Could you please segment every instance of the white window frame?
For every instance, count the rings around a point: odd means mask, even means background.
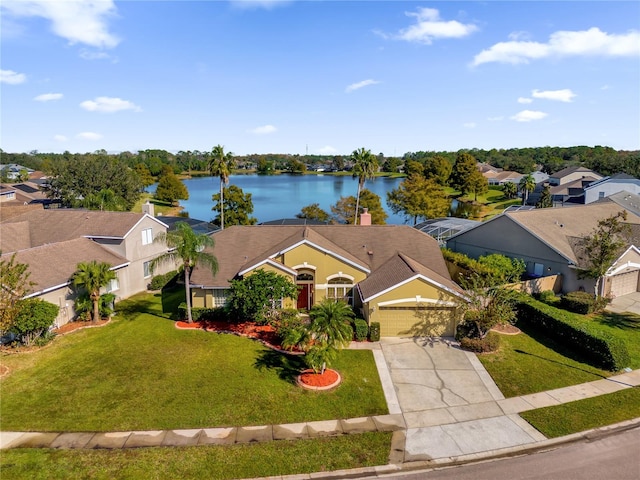
[[[144,278],[148,278],[151,277],[150,261],[147,261],[143,263],[143,274]]]
[[[120,287],[119,283],[119,279],[116,275],[116,278],[111,280],[110,281],[108,285],[106,287],[106,292],[109,293],[113,292],[118,291]]]
[[[148,245],[152,243],[153,243],[153,233],[152,228],[147,228],[142,230],[142,245]]]
[[[328,280],[326,287],[326,297],[336,301],[341,300],[346,301],[346,304],[353,305],[353,293],[354,287],[353,280],[345,276],[341,276],[337,277],[334,277]],[[345,281],[350,283],[331,283],[339,280]]]

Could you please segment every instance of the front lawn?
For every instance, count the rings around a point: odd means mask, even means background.
[[[630,313],[624,313],[620,314],[609,312],[586,317],[585,320],[593,323],[602,331],[606,332],[624,341],[628,349],[631,361],[630,368],[635,369],[640,369],[640,316]]]
[[[365,416],[388,413],[372,354],[368,351],[342,351],[334,367],[343,375],[343,384],[332,392],[314,392],[301,389],[292,382],[301,365],[300,359],[279,354],[254,341],[230,335],[190,330],[178,330],[162,311],[159,294],[141,294],[126,302],[121,302],[118,316],[106,327],[83,330],[55,340],[52,344],[38,352],[4,355],[1,360],[12,372],[1,381],[2,397],[0,412],[3,430],[70,431],[101,431],[146,430],[275,424]]]

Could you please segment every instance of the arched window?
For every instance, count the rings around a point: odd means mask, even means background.
[[[352,306],[353,300],[353,280],[345,277],[336,277],[328,280],[327,291],[327,297],[337,301],[342,300]]]

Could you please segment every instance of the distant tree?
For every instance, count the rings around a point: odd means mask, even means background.
[[[526,264],[522,259],[512,258],[499,254],[492,254],[478,257],[478,262],[487,268],[489,272],[487,276],[488,282],[488,286],[496,286],[508,283],[518,282],[526,269]]]
[[[257,219],[250,216],[253,212],[252,193],[245,193],[239,186],[231,185],[225,189],[223,195],[226,200],[224,206],[224,213],[225,221],[227,226],[238,225],[252,225],[257,223]],[[221,219],[221,194],[213,194],[212,199],[215,204],[212,210],[218,212],[212,223],[220,225]]]
[[[291,173],[298,174],[304,173],[307,169],[306,165],[302,162],[294,158],[289,158],[287,162],[286,170]]]
[[[402,160],[397,157],[388,157],[385,161],[382,166],[382,171],[391,173],[395,173],[399,172],[399,171],[402,166]]]
[[[505,182],[502,186],[502,190],[504,194],[505,197],[509,199],[513,199],[517,197],[518,185],[512,182]]]
[[[414,160],[406,160],[404,167],[404,171],[407,176],[416,175],[424,175],[424,166],[421,162]]]
[[[536,204],[536,208],[548,208],[553,207],[553,202],[551,194],[549,185],[545,185],[541,194],[540,198]]]
[[[331,166],[334,170],[339,171],[343,170],[345,166],[344,158],[341,156],[334,156],[331,163]]]
[[[30,274],[27,264],[17,262],[15,252],[11,255],[5,255],[0,257],[0,334],[9,331],[13,324],[20,310],[19,301],[27,294],[29,290],[34,284],[29,279]]]
[[[100,319],[99,307],[100,293],[101,288],[109,284],[110,281],[117,278],[116,274],[111,270],[112,266],[109,263],[93,260],[89,262],[82,262],[78,264],[72,278],[72,282],[74,286],[82,288],[88,293],[93,305],[93,322],[98,322]]]
[[[155,194],[155,198],[160,201],[168,202],[175,205],[180,199],[185,200],[189,198],[189,193],[186,187],[178,178],[170,166],[165,165],[162,168]]]
[[[474,194],[474,201],[478,202],[477,201],[479,194],[485,194],[488,190],[488,180],[484,177],[480,171],[477,170],[471,174],[468,180],[468,184],[469,192]]]
[[[23,168],[19,170],[19,172],[16,180],[19,182],[25,182],[29,180],[29,173],[27,169]]]
[[[462,195],[474,192],[474,186],[477,181],[477,175],[479,172],[476,159],[471,154],[464,152],[462,152],[457,155],[456,160],[453,166],[450,178],[450,185],[457,190],[461,191]]]
[[[268,160],[262,157],[257,160],[257,173],[262,175],[266,175],[273,174],[275,170],[274,166],[274,162],[272,160]]]
[[[174,230],[159,233],[154,239],[154,243],[159,243],[168,246],[168,251],[150,262],[151,273],[161,264],[167,262],[173,265],[180,261],[184,273],[185,283],[185,294],[187,309],[187,322],[192,324],[191,303],[190,276],[194,268],[199,264],[206,266],[215,275],[218,270],[217,258],[205,248],[214,246],[214,240],[211,236],[194,232],[190,225],[185,222],[177,222]]]
[[[444,157],[440,155],[426,158],[424,166],[424,176],[428,179],[434,179],[439,185],[445,186],[448,184],[449,178],[452,172],[452,164]]]
[[[372,224],[377,224],[382,225],[386,223],[387,215],[382,206],[380,197],[376,194],[366,189],[362,189],[360,196],[360,210],[367,208],[371,218]],[[354,217],[354,210],[356,203],[356,198],[351,195],[346,197],[341,197],[331,208],[332,216],[335,223],[355,224]]]
[[[302,208],[300,213],[296,214],[297,218],[320,221],[325,223],[329,222],[330,218],[329,213],[320,208],[319,203],[313,203],[313,204],[306,206]]]
[[[155,181],[150,172],[147,166],[143,163],[138,163],[134,168],[134,170],[138,176],[142,187],[142,192],[149,186],[156,182]]]
[[[354,163],[352,173],[353,177],[358,179],[358,187],[353,219],[353,223],[356,224],[358,219],[361,193],[367,179],[373,179],[378,169],[378,160],[371,152],[363,147],[352,152],[351,159]]]
[[[91,193],[82,199],[81,206],[90,210],[111,211],[126,211],[126,200],[117,195],[110,189],[104,189],[96,193]]]
[[[224,186],[228,184],[230,176],[236,165],[235,160],[231,152],[224,153],[224,147],[219,144],[212,148],[210,161],[208,167],[210,174],[220,179],[220,190],[219,203],[224,206]],[[220,228],[224,230],[224,207],[220,211]]]
[[[387,203],[395,215],[401,213],[407,218],[411,218],[414,226],[417,223],[419,218],[427,219],[447,216],[450,208],[451,202],[444,190],[434,179],[426,179],[422,176],[418,174],[412,174],[404,180],[398,187],[387,193]]]
[[[533,176],[529,174],[521,178],[518,185],[519,189],[522,193],[522,199],[523,197],[522,205],[526,205],[528,198],[530,192],[534,191],[536,184],[535,180]]]
[[[599,221],[596,228],[587,236],[582,239],[581,246],[584,250],[584,255],[586,259],[586,266],[579,270],[579,276],[583,278],[590,278],[595,280],[594,292],[597,297],[601,296],[600,287],[601,280],[618,257],[628,242],[625,236],[630,233],[630,226],[625,222],[627,218],[627,214],[626,210],[622,210],[616,214]]]

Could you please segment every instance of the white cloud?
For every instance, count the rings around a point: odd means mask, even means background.
[[[551,34],[547,43],[518,40],[498,43],[484,50],[475,56],[472,65],[476,66],[485,63],[495,62],[515,64],[527,63],[531,60],[549,57],[581,56],[631,57],[640,55],[640,31],[632,30],[625,34],[609,34],[596,27],[581,31],[559,31]]]
[[[104,137],[101,134],[93,132],[82,132],[77,135],[78,138],[88,140],[94,141],[99,140]]]
[[[140,107],[129,101],[114,97],[98,97],[94,100],[87,100],[80,103],[80,106],[86,110],[104,113],[113,113],[125,110],[132,110],[137,112],[142,111]]]
[[[518,103],[523,104],[529,104],[533,102],[534,101],[530,98],[526,97],[519,97],[517,100]]]
[[[47,94],[42,94],[37,96],[32,100],[36,101],[45,102],[57,100],[63,98],[63,94],[59,93],[45,93]]]
[[[50,21],[53,33],[68,40],[72,44],[79,43],[101,48],[113,48],[119,43],[119,39],[108,31],[107,18],[115,15],[116,9],[113,0],[68,0],[62,1],[40,0],[3,0],[3,11],[17,17],[41,17]]]
[[[389,38],[430,45],[435,39],[450,38],[461,38],[469,35],[478,30],[478,27],[472,24],[464,24],[454,20],[446,21],[441,19],[437,9],[418,7],[416,12],[405,12],[405,15],[415,18],[416,23],[404,29],[401,29],[396,35],[390,35],[378,32],[376,32],[384,38]]]
[[[274,133],[278,130],[275,126],[268,124],[269,125],[260,126],[253,129],[249,130],[250,133],[261,135],[269,134]]]
[[[57,134],[58,135],[54,135],[53,139],[59,142],[65,142],[69,139],[66,136]]]
[[[317,150],[317,153],[324,155],[329,155],[337,152],[337,150],[333,147],[329,145],[327,145]]]
[[[466,128],[474,128],[478,125],[474,122],[468,122],[463,124],[463,126]]]
[[[372,85],[379,84],[380,82],[372,79],[368,79],[360,82],[354,83],[346,87],[345,92],[349,93],[367,86]]]
[[[548,115],[547,113],[540,111],[524,110],[509,118],[515,121],[520,122],[528,122],[536,120],[540,120],[544,118]]]
[[[576,94],[569,89],[556,90],[552,91],[540,91],[536,89],[532,91],[532,96],[535,98],[551,100],[565,102],[567,103],[572,101]]]
[[[22,83],[26,81],[26,75],[10,70],[0,70],[0,83],[4,83],[13,84],[13,85]]]

